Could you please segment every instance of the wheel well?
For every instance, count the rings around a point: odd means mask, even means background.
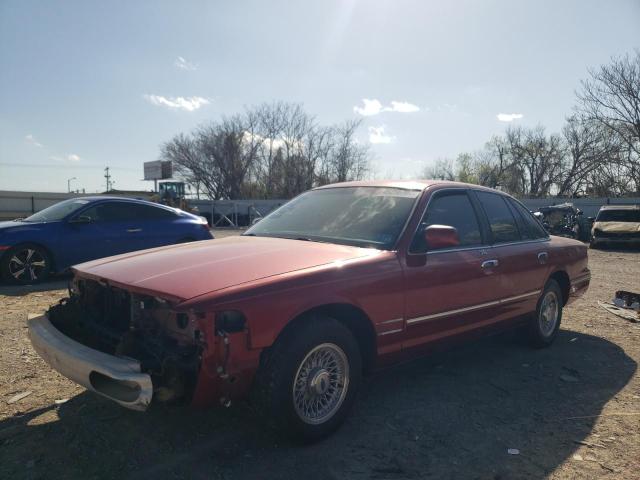
[[[563,271],[557,271],[550,276],[550,279],[554,279],[560,286],[562,292],[563,298],[563,306],[567,303],[570,293],[570,281],[569,277],[567,273]]]
[[[13,249],[26,245],[33,245],[38,247],[44,250],[48,257],[50,261],[50,272],[56,272],[56,265],[55,258],[52,253],[50,249],[43,245],[37,242],[23,242],[15,245],[11,246],[11,248],[5,251],[4,255],[0,256],[0,265],[4,260],[5,256],[9,254]]]
[[[375,331],[369,317],[359,308],[349,304],[328,304],[313,308],[299,315],[287,324],[278,337],[279,338],[291,331],[301,322],[306,321],[313,321],[314,318],[320,315],[327,316],[337,320],[349,329],[358,343],[362,355],[363,369],[363,373],[367,373],[373,368],[377,352]]]

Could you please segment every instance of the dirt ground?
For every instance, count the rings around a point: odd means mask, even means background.
[[[640,478],[640,382],[636,371],[640,356],[640,324],[632,324],[601,309],[596,301],[609,300],[617,289],[640,291],[640,252],[589,251],[593,280],[586,296],[566,309],[561,332],[552,348],[537,351],[520,345],[511,334],[493,337],[368,377],[350,418],[337,433],[319,444],[303,447],[292,445],[263,430],[247,406],[239,404],[227,409],[193,411],[183,408],[155,406],[146,413],[131,412],[88,392],[52,371],[34,352],[27,338],[26,321],[28,313],[40,313],[66,294],[66,279],[58,279],[36,288],[0,286],[0,478],[151,478],[240,479],[267,478],[290,479],[423,479],[600,478],[623,479]],[[13,403],[7,402],[25,391],[31,394]],[[518,449],[519,455],[509,454],[507,449]]]

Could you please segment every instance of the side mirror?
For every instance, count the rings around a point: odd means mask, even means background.
[[[589,222],[593,222],[595,221],[595,217],[587,217],[587,219]]]
[[[71,219],[70,219],[68,223],[75,224],[85,224],[92,223],[92,218],[88,216],[84,215],[80,215]]]
[[[457,231],[454,227],[443,225],[429,225],[424,231],[424,236],[426,243],[428,249],[438,249],[459,246],[460,242]]]

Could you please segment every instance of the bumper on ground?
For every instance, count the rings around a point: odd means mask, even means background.
[[[52,325],[45,315],[28,320],[29,335],[32,345],[39,355],[54,369],[66,377],[88,389],[108,398],[127,408],[144,411],[152,401],[153,389],[151,378],[148,374],[142,373],[140,364],[137,360],[113,356],[90,348],[75,341],[63,334]]]

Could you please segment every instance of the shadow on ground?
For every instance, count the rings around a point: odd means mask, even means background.
[[[71,278],[71,274],[61,274],[52,277],[42,283],[31,285],[15,285],[0,281],[0,295],[9,296],[23,296],[31,293],[40,292],[46,292],[54,290],[66,289]]]
[[[2,421],[0,429],[8,437],[1,449],[0,478],[258,478],[309,479],[374,478],[542,478],[571,456],[578,442],[589,434],[602,408],[633,376],[638,366],[617,345],[597,337],[562,330],[553,348],[534,351],[511,341],[510,335],[485,339],[474,344],[383,372],[368,379],[349,419],[337,433],[319,444],[303,447],[292,445],[263,430],[247,406],[239,405],[226,410],[195,411],[157,406],[145,414],[129,411],[87,392],[79,395],[60,406],[51,406]],[[508,455],[507,448],[518,448],[521,455]]]

